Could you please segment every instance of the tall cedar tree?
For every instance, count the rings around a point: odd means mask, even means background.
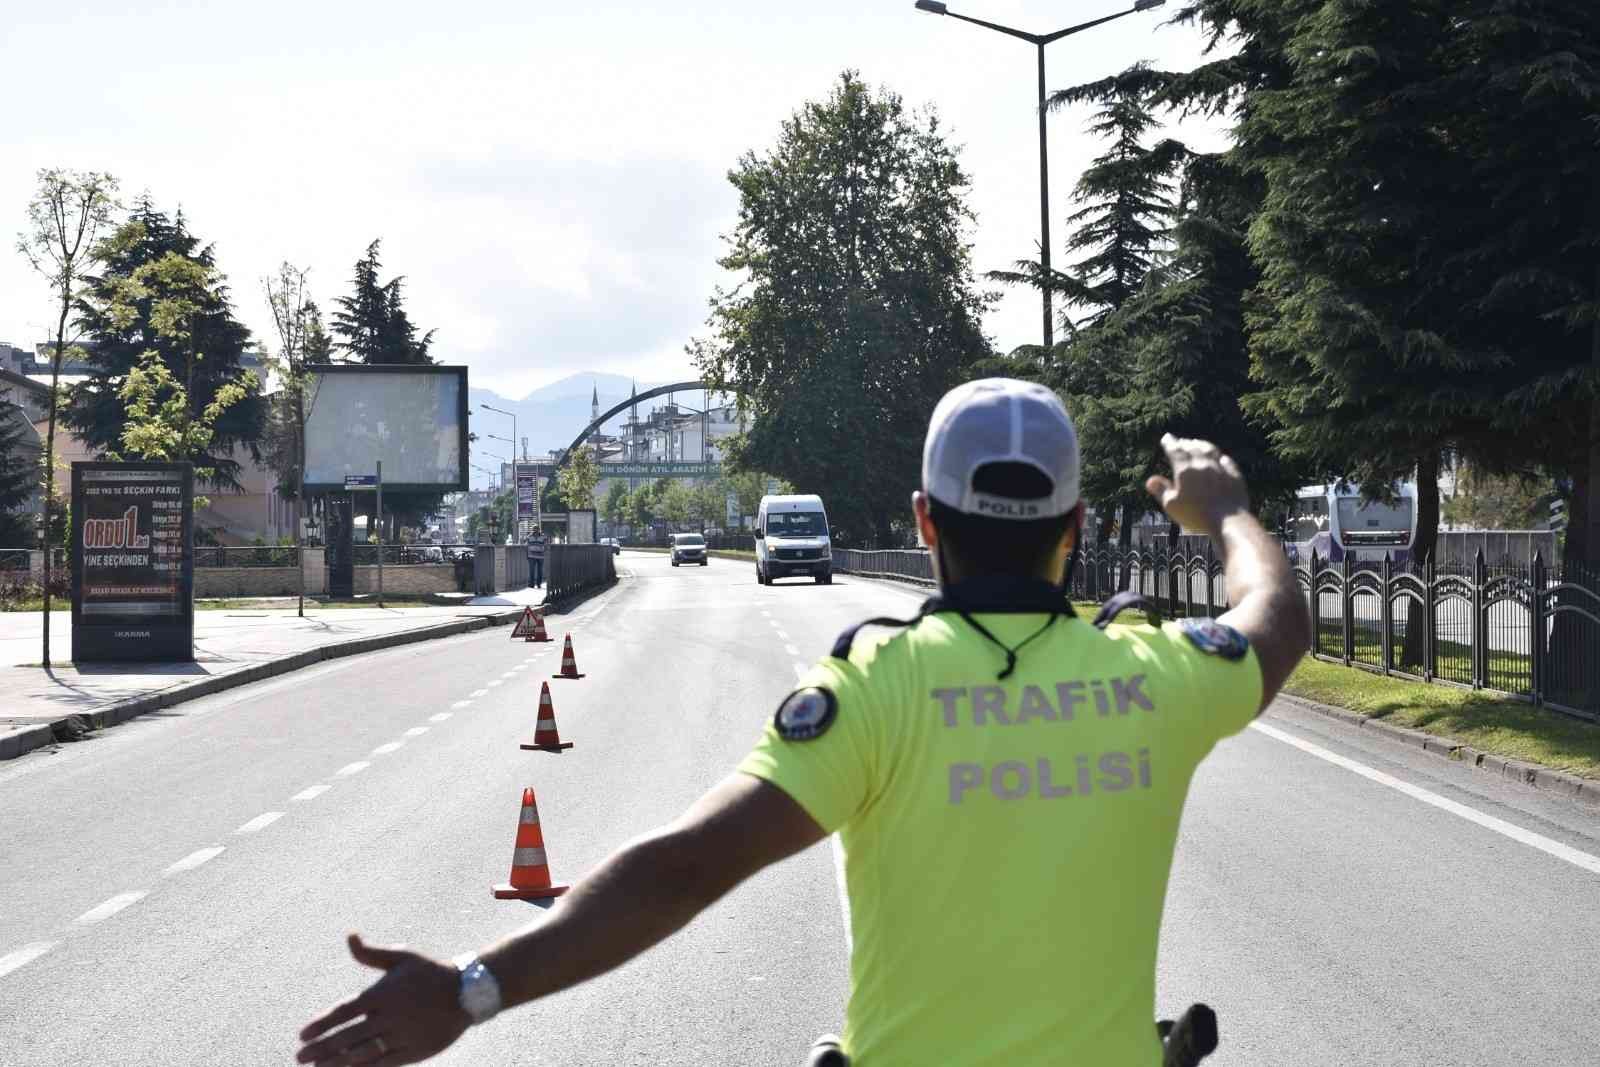
[[[419,337],[403,306],[403,276],[397,276],[385,283],[379,283],[381,240],[374,240],[355,264],[351,295],[335,299],[337,307],[332,319],[332,331],[337,340],[334,347],[345,353],[350,361],[366,364],[428,364],[434,362],[429,353],[434,330]]]
[[[742,469],[769,471],[804,490],[829,493],[833,521],[847,540],[889,544],[920,476],[920,447],[928,416],[938,399],[989,349],[979,323],[987,298],[976,290],[965,232],[973,217],[964,199],[968,181],[933,112],[910,116],[898,94],[869,88],[848,70],[825,100],[808,104],[783,123],[776,145],[765,154],[747,153],[728,177],[740,194],[739,219],[720,265],[744,277],[732,290],[718,290],[711,302],[710,335],[690,348],[711,391],[735,391],[756,420],[739,450]]]
[[[367,248],[364,256],[355,263],[351,295],[336,298],[331,325],[335,350],[344,352],[349,362],[365,364],[433,364],[430,351],[434,330],[419,336],[403,305],[403,275],[381,283],[380,240],[374,240]],[[386,523],[383,540],[394,540],[394,525],[414,525],[437,511],[444,498],[443,493],[385,493]],[[357,498],[357,508],[369,518],[369,529],[375,529],[376,494],[364,493]]]
[[[77,325],[90,342],[86,357],[90,375],[70,392],[64,412],[65,423],[98,453],[122,450],[127,405],[118,391],[145,351],[153,349],[176,380],[186,386],[191,414],[200,412],[215,401],[218,391],[239,380],[243,372],[240,363],[250,338],[249,330],[234,318],[228,289],[222,275],[216,271],[213,249],[191,234],[181,212],[169,217],[146,196],[136,202],[129,218],[95,248],[98,271],[77,306]],[[198,306],[189,336],[181,340],[161,336],[151,320],[156,293],[123,300],[136,271],[169,255],[182,257],[206,271],[212,280],[192,297]],[[260,461],[259,445],[265,428],[266,405],[258,390],[253,390],[219,417],[212,440],[194,459],[196,466],[214,472],[206,482],[217,489],[240,491],[241,464],[233,455],[243,445],[252,460]],[[131,309],[132,315],[114,313],[113,308]]]
[[[1147,440],[1128,433],[1119,409],[1132,402],[1134,368],[1131,336],[1120,317],[1133,301],[1168,243],[1175,204],[1171,179],[1188,152],[1182,144],[1167,137],[1147,146],[1146,142],[1159,123],[1149,101],[1162,76],[1139,63],[1117,75],[1052,93],[1047,105],[1053,109],[1087,103],[1096,105],[1087,130],[1108,145],[1076,181],[1072,200],[1078,207],[1068,218],[1067,250],[1077,257],[1067,270],[1047,280],[1053,289],[1066,293],[1068,306],[1085,310],[1076,324],[1066,311],[1062,321],[1073,331],[1052,355],[1054,383],[1064,394],[1083,434],[1084,494],[1096,507],[1102,540],[1119,510],[1122,517],[1120,543],[1130,545],[1133,523],[1149,509],[1139,473],[1150,465],[1160,433]],[[990,275],[999,280],[1045,284],[1040,263],[1022,263],[1018,273]]]
[[[0,397],[0,547],[27,547],[33,545],[35,533],[31,516],[21,510],[40,489],[40,473],[42,459],[35,434],[22,407]]]
[[[1460,311],[1456,330],[1489,353],[1486,388],[1500,399],[1491,409],[1491,434],[1473,450],[1486,469],[1513,470],[1539,464],[1572,482],[1573,494],[1564,559],[1600,566],[1600,6],[1589,0],[1472,0],[1453,6],[1447,72],[1438,95],[1451,105],[1450,136],[1460,147],[1469,188],[1440,246],[1443,266],[1436,284]]]
[[[1127,472],[1134,489],[1154,472],[1159,458],[1151,444],[1162,432],[1211,440],[1236,460],[1248,476],[1254,507],[1273,524],[1296,487],[1312,478],[1310,470],[1283,461],[1273,452],[1265,427],[1247,417],[1240,400],[1253,390],[1244,315],[1244,299],[1261,277],[1249,255],[1245,234],[1261,197],[1261,180],[1235,170],[1226,154],[1193,156],[1188,160],[1171,258],[1154,269],[1148,283],[1119,315],[1131,339],[1132,385],[1113,407],[1117,428],[1135,443],[1144,443],[1143,464]]]

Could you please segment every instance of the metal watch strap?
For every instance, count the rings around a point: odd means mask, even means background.
[[[486,1022],[500,1012],[503,1006],[499,984],[491,970],[474,954],[466,954],[451,961],[456,965],[460,977],[458,1004],[475,1025]]]

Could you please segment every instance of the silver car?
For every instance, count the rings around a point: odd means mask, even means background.
[[[703,566],[709,564],[704,537],[700,534],[678,534],[673,536],[671,551],[671,564],[675,567],[681,564],[697,564]]]

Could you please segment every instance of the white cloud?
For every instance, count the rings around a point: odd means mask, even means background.
[[[1,130],[0,216],[17,229],[40,166],[108,168],[167,207],[183,206],[199,236],[215,242],[242,316],[259,334],[270,329],[259,282],[283,258],[312,267],[315,292],[326,308],[346,287],[352,264],[373,237],[383,237],[385,270],[406,275],[412,319],[437,330],[439,357],[471,364],[475,381],[508,394],[587,368],[665,380],[689,372],[682,345],[701,328],[736,199],[724,176],[742,151],[769,146],[781,121],[848,67],[942,112],[973,180],[975,264],[981,272],[1032,254],[1039,226],[1033,52],[1024,42],[915,11],[908,0],[867,5],[841,0],[784,6],[696,0],[641,11],[625,4],[480,1],[441,6],[408,0],[379,7],[284,0],[277,5],[152,3],[133,10],[107,0],[84,0],[10,15],[7,81],[14,86],[51,86],[53,57],[69,46],[81,72],[58,94],[37,93]],[[1199,36],[1186,28],[1155,29],[1159,13],[1134,16],[1049,48],[1052,88],[1103,76],[1140,59],[1186,68],[1198,60]],[[0,340],[32,344],[51,320],[46,296],[19,255],[0,255]],[[1097,147],[1081,134],[1082,114],[1050,118],[1053,229],[1059,253],[1070,185]],[[1117,9],[1117,3],[1075,4],[1070,15],[1042,0],[969,0],[962,12],[1041,31]],[[1036,339],[1039,313],[1033,293],[1009,292],[985,323],[1002,347]]]

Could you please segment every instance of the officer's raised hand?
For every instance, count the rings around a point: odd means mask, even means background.
[[[1167,514],[1187,532],[1218,536],[1224,520],[1232,515],[1249,512],[1249,493],[1242,474],[1233,460],[1208,441],[1176,438],[1169,433],[1162,437],[1161,442],[1173,470],[1172,479],[1157,475],[1147,479],[1146,487]]]

